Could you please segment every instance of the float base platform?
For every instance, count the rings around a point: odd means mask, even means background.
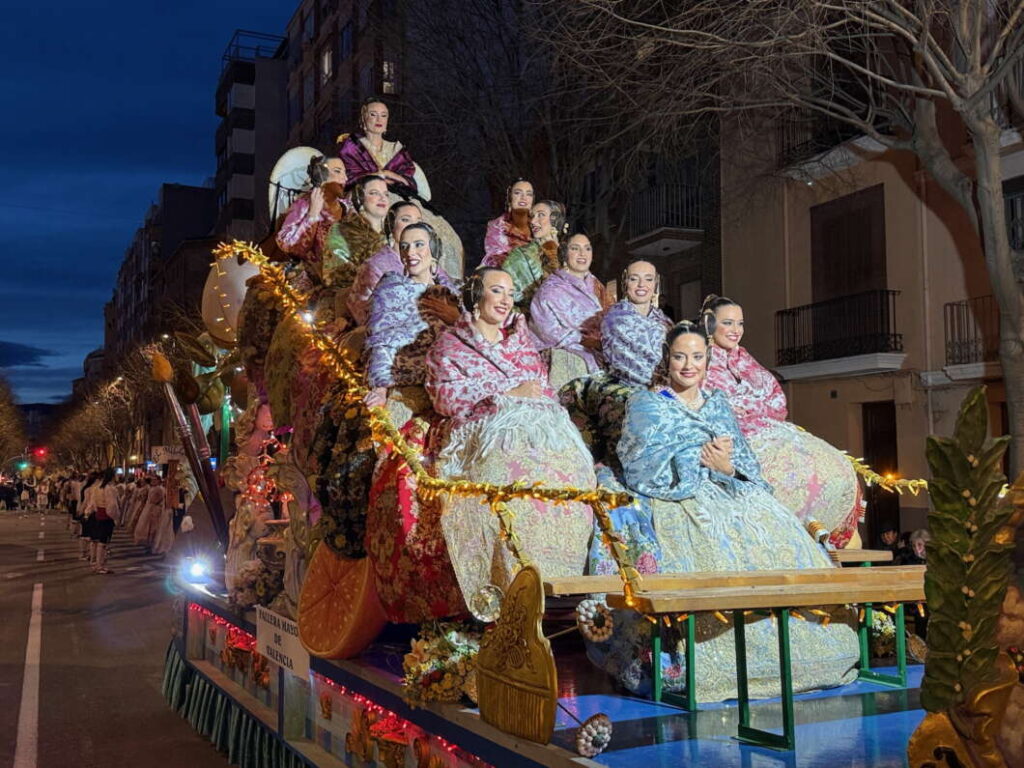
[[[796,751],[785,752],[741,744],[734,739],[739,714],[734,702],[706,706],[696,713],[613,692],[605,675],[591,666],[572,641],[554,644],[562,706],[580,720],[603,712],[615,727],[609,749],[594,758],[583,758],[575,752],[576,721],[560,710],[552,743],[544,746],[507,735],[482,722],[474,709],[452,703],[412,709],[401,700],[401,663],[408,643],[380,641],[356,659],[341,661],[311,660],[309,678],[299,678],[267,663],[251,650],[255,632],[252,615],[244,619],[229,611],[224,600],[189,586],[177,611],[177,631],[167,655],[163,692],[169,703],[242,768],[290,768],[301,766],[414,768],[607,766],[753,768],[843,765],[850,768],[906,766],[906,744],[924,715],[918,703],[922,666],[910,666],[906,690],[860,681],[840,688],[795,696]],[[752,701],[752,726],[777,731],[782,720],[779,700]]]

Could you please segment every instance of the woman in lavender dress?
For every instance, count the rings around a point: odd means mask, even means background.
[[[535,294],[530,306],[530,327],[538,340],[540,349],[550,353],[550,382],[555,389],[580,376],[595,372],[601,368],[600,312],[603,308],[605,297],[603,284],[589,271],[594,257],[592,246],[587,234],[580,233],[571,236],[559,246],[559,260],[562,267],[545,279]]]

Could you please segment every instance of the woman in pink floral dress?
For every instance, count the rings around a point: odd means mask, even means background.
[[[523,318],[514,313],[514,289],[511,277],[501,269],[483,268],[470,277],[463,291],[463,304],[469,311],[454,327],[444,332],[427,355],[427,390],[437,412],[449,419],[450,435],[436,460],[440,476],[505,485],[519,480],[557,487],[595,488],[596,482],[592,462],[579,434],[548,384],[546,367],[533,344]],[[521,551],[548,577],[580,575],[584,572],[593,516],[589,507],[577,503],[558,505],[538,500],[508,501]],[[497,520],[480,498],[453,497],[448,503],[441,525],[463,595],[469,604],[480,589],[491,583],[505,590],[513,577],[515,562],[499,535]]]
[[[860,485],[852,465],[844,454],[826,442],[787,421],[787,404],[785,394],[775,377],[739,345],[744,331],[742,308],[727,297],[708,296],[701,311],[715,316],[714,346],[707,372],[707,385],[726,394],[742,431],[760,463],[763,477],[773,488],[775,497],[807,525],[823,536],[827,533],[832,544],[837,547],[846,546],[855,530],[862,513]]]

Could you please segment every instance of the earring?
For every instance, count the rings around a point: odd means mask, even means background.
[[[472,317],[474,321],[478,321],[480,317],[479,307],[474,307],[473,311],[472,312]]]

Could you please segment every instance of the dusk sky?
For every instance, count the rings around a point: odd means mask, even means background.
[[[0,199],[0,368],[10,381],[20,402],[58,402],[70,394],[72,380],[81,375],[84,355],[103,344],[103,304],[111,298],[115,277],[125,250],[162,182],[201,184],[215,172],[214,133],[217,124],[214,97],[223,51],[236,28],[281,35],[297,3],[286,0],[242,0],[90,3],[55,0],[49,3],[6,7],[0,35],[0,60],[3,64],[2,100],[4,117],[0,126],[0,166],[5,174]]]

